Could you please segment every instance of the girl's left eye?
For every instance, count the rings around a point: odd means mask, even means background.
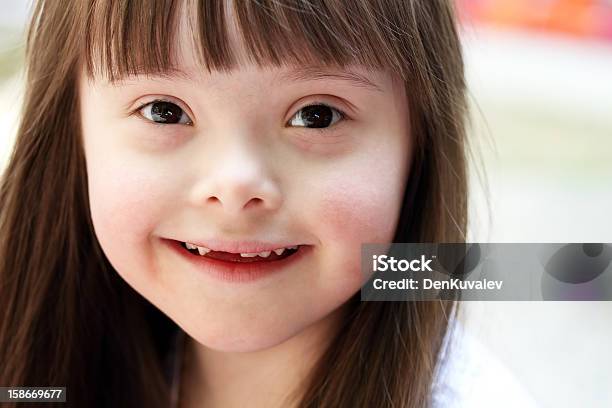
[[[325,104],[318,103],[316,104],[308,105],[299,110],[293,117],[288,124],[292,126],[314,128],[327,128],[333,125],[345,117],[344,113]]]
[[[150,121],[160,124],[185,124],[189,125],[193,123],[191,119],[178,105],[168,101],[158,100],[146,104],[140,107],[139,110],[141,116]]]

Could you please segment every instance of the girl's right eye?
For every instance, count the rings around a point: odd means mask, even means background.
[[[190,117],[176,104],[168,101],[160,100],[155,100],[157,101],[150,102],[140,107],[138,110],[141,116],[150,121],[159,124],[181,124],[190,125],[193,123]]]

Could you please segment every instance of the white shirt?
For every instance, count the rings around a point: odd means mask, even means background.
[[[461,323],[457,323],[451,342],[448,334],[444,341],[443,355],[447,356],[447,364],[439,366],[433,388],[432,408],[471,408],[490,407],[503,408],[508,407],[535,408],[539,406],[513,373],[481,342],[467,331]],[[450,352],[446,347],[451,344]]]

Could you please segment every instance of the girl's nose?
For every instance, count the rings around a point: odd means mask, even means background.
[[[282,196],[278,181],[269,166],[269,158],[264,157],[264,152],[244,146],[240,146],[208,156],[209,163],[206,167],[205,174],[200,175],[198,184],[194,190],[194,200],[197,206],[203,206],[219,215],[231,216],[235,217],[247,212],[258,212],[274,210],[281,206]]]

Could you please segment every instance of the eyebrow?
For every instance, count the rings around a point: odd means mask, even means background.
[[[380,86],[365,76],[361,74],[348,70],[336,70],[319,67],[295,67],[290,69],[275,76],[275,80],[280,80],[286,82],[304,82],[322,80],[333,80],[346,82],[352,85],[383,93],[385,92]],[[168,68],[165,72],[161,72],[150,75],[151,78],[158,78],[166,80],[171,80],[175,78],[194,81],[195,79],[192,74],[184,71],[178,68]],[[124,84],[128,84],[132,82],[133,78],[129,75],[116,81]],[[144,74],[144,71],[135,73],[138,75]]]
[[[278,76],[279,79],[285,81],[292,81],[305,82],[313,80],[324,80],[328,79],[333,80],[344,81],[356,86],[365,88],[379,92],[384,92],[382,88],[365,76],[349,70],[343,71],[331,71],[323,68],[315,67],[299,67],[283,73]]]

